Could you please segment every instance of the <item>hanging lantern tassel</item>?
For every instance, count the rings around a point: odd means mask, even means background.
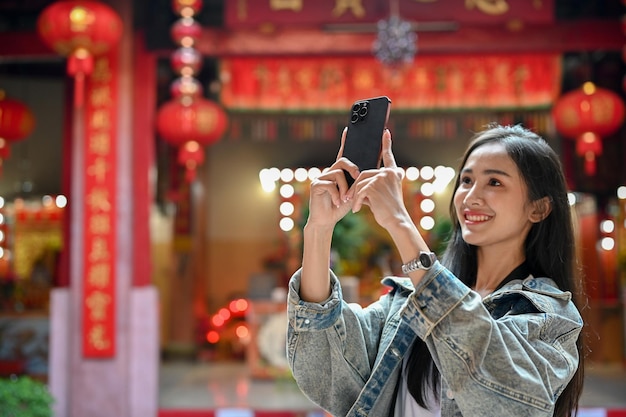
[[[178,163],[185,167],[185,180],[190,183],[194,181],[196,177],[197,167],[203,163],[205,158],[203,149],[197,141],[188,141],[179,149],[178,156]]]
[[[602,154],[603,148],[602,141],[598,135],[592,132],[586,132],[576,139],[576,154],[584,158],[584,171],[589,176],[594,176],[596,173],[597,162],[596,164],[596,157]]]
[[[82,107],[84,102],[85,81],[85,77],[90,75],[93,71],[94,63],[93,55],[85,48],[78,48],[68,57],[67,73],[74,78],[75,85],[74,92],[74,103],[77,108]]]

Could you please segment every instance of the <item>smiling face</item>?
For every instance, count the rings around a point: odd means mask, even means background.
[[[529,201],[526,185],[515,163],[510,157],[502,144],[493,142],[478,146],[468,157],[460,173],[460,181],[454,195],[454,206],[461,229],[463,238],[466,242],[480,248],[496,248],[501,253],[518,254],[524,252],[524,241],[534,221],[534,205]]]

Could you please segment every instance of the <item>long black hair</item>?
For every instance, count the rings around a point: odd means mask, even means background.
[[[552,206],[550,214],[543,221],[533,224],[525,240],[526,262],[532,275],[538,277],[551,277],[561,290],[572,292],[575,304],[582,300],[582,288],[578,279],[578,269],[575,262],[574,232],[566,182],[558,156],[545,140],[533,132],[518,125],[506,126],[491,124],[483,131],[476,134],[472,139],[462,159],[455,184],[455,194],[460,182],[460,173],[471,153],[480,146],[491,143],[502,143],[510,157],[515,163],[527,187],[529,201],[535,201],[545,197],[550,199]],[[452,197],[449,209],[453,226],[447,246],[442,258],[442,263],[456,276],[470,288],[476,284],[477,264],[476,246],[464,242]],[[413,347],[408,360],[408,389],[420,406],[427,408],[428,390],[439,391],[439,373],[425,343],[418,339]],[[557,400],[553,417],[568,417],[577,410],[584,379],[583,337],[581,332],[577,342],[579,357],[578,369],[572,379]]]

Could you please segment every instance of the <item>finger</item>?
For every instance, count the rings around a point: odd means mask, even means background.
[[[340,148],[337,155],[336,162],[341,162],[342,165],[344,165],[343,169],[354,179],[358,178],[359,172],[358,166],[357,166],[346,158],[343,157],[343,154],[347,132],[348,127],[345,127],[342,133],[341,139],[341,143]],[[342,199],[345,198],[345,192],[341,186],[340,188],[342,196]],[[347,165],[347,167],[344,166]]]
[[[392,150],[392,145],[391,134],[389,129],[385,129],[383,133],[382,140],[382,153],[383,165],[388,168],[398,168]]]
[[[315,195],[319,195],[321,196],[327,193],[330,198],[332,203],[335,207],[339,207],[342,202],[338,185],[335,181],[328,179],[319,179],[315,181],[312,187],[312,191],[311,196]]]
[[[349,188],[344,172],[345,167],[341,169],[345,164],[352,165],[347,159],[343,158],[339,162],[333,165],[334,169],[331,169],[325,172],[323,176],[318,178],[328,183],[330,183],[333,185],[334,191],[338,191],[337,199],[332,192],[331,195],[333,198],[333,202],[336,203],[340,200],[344,202],[346,201],[346,194]],[[353,168],[348,167],[348,171]],[[358,168],[354,168],[357,169],[357,174],[358,176]]]
[[[349,198],[352,202],[352,211],[355,213],[360,211],[363,205],[369,205],[369,201],[367,198],[368,189],[371,181],[371,177],[365,176],[360,176],[359,181],[354,184],[350,191],[350,196]]]
[[[344,146],[348,127],[345,127],[342,132],[340,148],[338,152],[336,160],[339,160],[343,155]]]

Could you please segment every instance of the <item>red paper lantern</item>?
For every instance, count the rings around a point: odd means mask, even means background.
[[[35,123],[34,116],[26,105],[16,100],[7,98],[0,92],[0,138],[4,139],[9,142],[18,141],[30,135],[34,128]]]
[[[169,143],[175,146],[179,146],[189,141],[195,141],[202,145],[210,145],[218,141],[226,130],[227,124],[227,118],[223,109],[212,101],[199,97],[191,99],[187,96],[167,102],[160,107],[157,114],[157,129],[160,135]]]
[[[175,22],[171,30],[171,36],[175,43],[184,47],[192,47],[202,35],[202,28],[200,24],[191,17],[185,17],[187,18],[182,18]]]
[[[199,12],[203,5],[202,0],[172,0],[172,9],[178,14],[184,17],[191,17]]]
[[[44,42],[58,53],[68,57],[67,73],[75,78],[75,103],[78,107],[82,104],[84,77],[93,71],[93,57],[105,53],[120,40],[122,32],[122,21],[113,9],[103,3],[87,0],[65,0],[52,3],[42,11],[37,22],[37,29]]]
[[[3,160],[7,159],[10,155],[10,147],[8,141],[1,138],[0,139],[0,162]]]
[[[587,82],[580,88],[565,94],[558,100],[553,109],[553,116],[556,128],[561,135],[576,140],[576,145],[577,154],[585,158],[585,172],[589,175],[594,175],[596,171],[596,156],[602,153],[601,138],[614,133],[623,123],[625,110],[623,102],[617,94],[609,90],[597,87],[593,83]]]
[[[171,68],[177,73],[183,76],[191,76],[197,74],[202,67],[203,62],[202,60],[202,56],[196,49],[189,47],[181,47],[172,54],[171,61]]]

